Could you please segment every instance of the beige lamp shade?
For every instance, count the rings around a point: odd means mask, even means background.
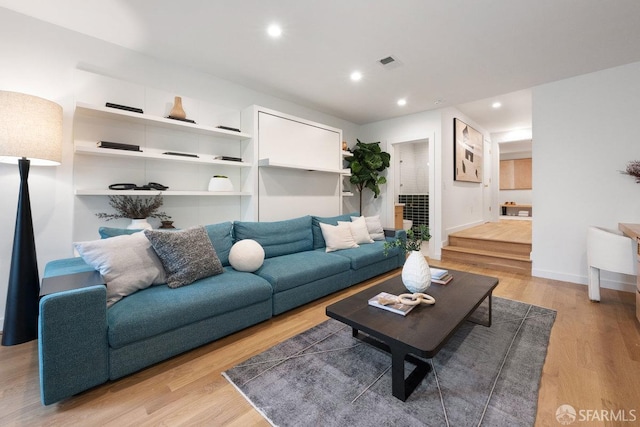
[[[34,96],[14,92],[0,91],[0,162],[11,163],[17,163],[17,160],[24,157],[30,160],[32,165],[59,165],[61,161],[62,129],[62,107],[54,102]]]

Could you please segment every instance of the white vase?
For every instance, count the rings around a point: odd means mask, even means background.
[[[404,264],[402,271],[402,279],[403,283],[408,290],[413,293],[421,293],[426,291],[429,287],[431,283],[431,275],[429,266],[425,258],[420,251],[412,251]]]
[[[145,219],[131,219],[131,224],[130,224],[125,228],[130,229],[135,229],[142,230],[146,229],[150,230],[153,228],[151,225],[147,220],[147,218],[143,218]]]

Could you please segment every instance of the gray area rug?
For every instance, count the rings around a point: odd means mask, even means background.
[[[433,369],[404,403],[391,395],[391,360],[389,355],[352,337],[350,327],[332,319],[285,341],[223,373],[226,377],[271,424],[280,426],[532,426],[535,422],[539,384],[551,330],[555,319],[555,311],[515,301],[493,297],[493,325],[489,328],[467,322],[456,333],[442,350],[430,362]],[[473,315],[483,316],[487,312],[485,303]]]

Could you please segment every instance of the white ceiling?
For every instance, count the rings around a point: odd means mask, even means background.
[[[521,91],[537,85],[640,60],[640,1],[636,0],[374,0],[87,0],[0,0],[0,6],[162,59],[180,63],[255,89],[361,124],[447,106],[456,106],[490,132],[514,128],[531,121],[530,91]],[[266,25],[279,22],[285,31],[279,40],[269,39],[265,33]],[[385,68],[376,61],[390,55],[398,59],[400,66]],[[503,93],[501,110],[491,110],[489,103]],[[348,75],[358,68],[364,76],[360,82],[351,82]],[[408,104],[399,108],[395,102],[403,96]]]

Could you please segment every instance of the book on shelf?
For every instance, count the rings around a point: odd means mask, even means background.
[[[368,300],[368,304],[374,307],[380,308],[398,314],[405,316],[416,306],[414,305],[408,305],[399,303],[383,304],[380,302],[380,299],[385,300],[389,300],[396,299],[398,296],[384,292],[382,292]]]
[[[444,275],[438,278],[436,278],[432,277],[431,282],[439,284],[444,285],[448,284],[452,279],[453,281],[453,277],[452,275],[447,273],[447,274]]]

